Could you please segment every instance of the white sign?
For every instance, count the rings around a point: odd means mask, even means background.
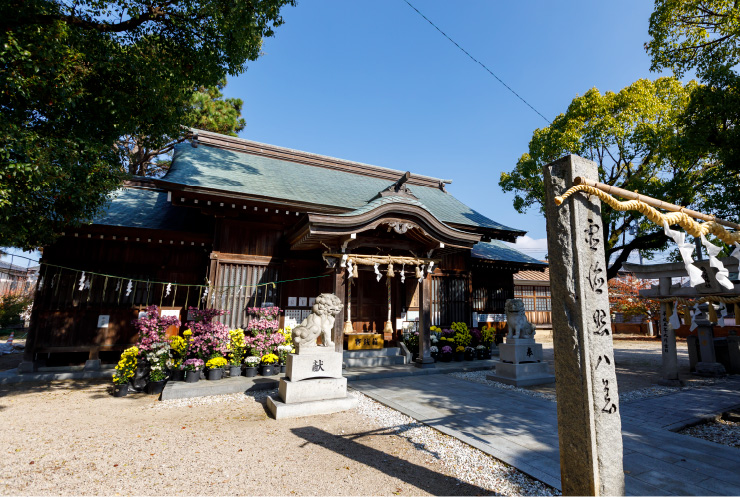
[[[109,327],[110,317],[109,315],[100,315],[99,314],[97,327],[100,328],[107,328]]]
[[[297,305],[297,297],[288,297],[288,307],[296,307]]]
[[[178,309],[171,309],[169,310],[161,310],[160,312],[160,316],[163,317],[170,316],[175,317],[179,319],[180,317],[180,310]]]
[[[506,314],[478,314],[478,323],[485,322],[506,322]]]
[[[299,300],[299,307],[305,307],[308,305],[308,301],[307,297],[300,297]]]
[[[284,320],[284,328],[286,329],[290,328],[291,330],[297,326],[298,322],[295,318],[286,316]]]
[[[138,315],[138,319],[144,319],[148,318],[148,315],[146,311],[139,311]]]
[[[308,299],[308,304],[311,308],[315,304],[316,298],[312,298],[314,297]]]

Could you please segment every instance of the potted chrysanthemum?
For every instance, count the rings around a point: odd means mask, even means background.
[[[245,376],[250,377],[255,377],[257,373],[258,365],[259,367],[261,361],[260,357],[254,356],[248,356],[245,361]]]
[[[230,373],[230,377],[241,376],[242,366],[242,362],[244,358],[246,350],[245,336],[243,329],[229,330],[230,340],[230,354],[229,352],[230,360],[229,365]]]
[[[198,358],[192,358],[187,360],[182,364],[186,372],[185,377],[185,382],[191,383],[199,381],[201,371],[204,365],[204,361]]]
[[[115,370],[113,378],[113,382],[115,386],[114,395],[117,397],[127,396],[129,383],[134,376],[137,366],[139,349],[135,346],[127,349],[123,352]]]
[[[182,367],[187,351],[187,347],[188,343],[186,339],[180,336],[175,336],[170,339],[171,371],[170,381],[184,381],[184,371]]]
[[[443,362],[449,362],[452,360],[453,352],[452,347],[448,345],[444,345],[441,350],[440,361]]]
[[[455,354],[454,359],[456,362],[460,362],[464,360],[465,356],[465,347],[463,346],[457,346],[455,350]]]
[[[261,358],[262,368],[261,372],[262,376],[271,376],[279,373],[276,371],[275,364],[277,363],[278,359],[277,355],[271,353],[267,353]]]
[[[206,379],[212,381],[219,380],[223,377],[224,367],[229,363],[226,359],[220,356],[215,356],[208,360],[205,365],[206,367]]]
[[[436,362],[439,356],[439,351],[437,346],[436,345],[432,345],[430,348],[430,354],[431,356],[434,360]]]
[[[284,344],[277,346],[277,350],[279,358],[279,362],[280,372],[283,373],[286,371],[286,363],[288,354],[293,350],[292,344]]]

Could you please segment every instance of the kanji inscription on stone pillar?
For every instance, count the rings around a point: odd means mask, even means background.
[[[553,199],[573,186],[575,177],[599,180],[596,163],[571,154],[544,167],[544,179],[547,221],[548,253],[550,271],[558,424],[562,490],[564,495],[624,495],[623,451],[619,402],[614,359],[605,259],[604,234],[602,224],[600,199],[580,193],[572,196],[558,206]]]

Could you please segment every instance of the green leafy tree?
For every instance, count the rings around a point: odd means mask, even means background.
[[[686,146],[680,132],[679,118],[686,108],[695,83],[684,85],[674,78],[661,78],[655,81],[640,80],[616,93],[611,92],[601,93],[595,88],[574,99],[565,113],[558,116],[549,127],[536,130],[529,144],[529,152],[522,155],[513,171],[501,175],[499,184],[505,192],[515,192],[514,207],[521,213],[537,203],[544,213],[543,166],[570,153],[579,155],[597,163],[601,182],[688,207],[704,199],[704,189],[709,177],[706,173],[717,174],[714,163],[703,159]],[[646,257],[666,247],[667,239],[662,230],[635,211],[618,212],[602,204],[602,217],[606,247],[607,276],[612,279],[632,252],[638,250]]]
[[[652,60],[651,70],[671,68],[678,77],[682,76],[687,70],[694,69],[701,75],[720,65],[734,66],[740,63],[740,4],[735,0],[656,0],[654,11],[650,18],[649,33],[652,39],[644,45]]]
[[[120,183],[130,159],[128,146],[120,146],[121,137],[146,137],[140,145],[152,150],[181,135],[181,128],[192,108],[193,94],[201,88],[216,88],[227,74],[234,75],[244,72],[246,62],[259,57],[262,37],[273,35],[273,29],[283,23],[279,9],[295,0],[226,1],[222,0],[83,0],[72,2],[60,0],[5,0],[0,3],[0,244],[29,249],[49,243],[64,226],[92,220]]]
[[[127,153],[128,162],[127,167],[129,174],[143,176],[160,176],[168,169],[171,163],[171,153],[175,145],[188,139],[190,128],[206,130],[231,136],[235,136],[247,125],[241,114],[243,100],[236,98],[230,98],[224,99],[221,90],[225,87],[226,83],[225,79],[216,86],[207,88],[200,88],[192,94],[180,127],[178,135],[172,137],[168,136],[126,136],[121,139],[119,144]]]
[[[680,120],[688,147],[697,150],[708,159],[724,166],[724,171],[716,176],[710,186],[712,194],[708,195],[703,207],[722,217],[736,219],[740,196],[737,187],[740,170],[740,76],[736,69],[740,61],[740,3],[736,0],[656,0],[654,11],[650,19],[650,40],[645,46],[652,59],[651,70],[670,69],[679,77],[694,69],[703,84],[694,88],[689,105]]]

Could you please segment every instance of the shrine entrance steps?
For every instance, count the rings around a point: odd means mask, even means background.
[[[366,350],[345,350],[343,353],[344,363],[347,368],[382,366],[404,365],[408,362],[407,357],[399,347],[389,347],[389,348]]]

